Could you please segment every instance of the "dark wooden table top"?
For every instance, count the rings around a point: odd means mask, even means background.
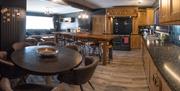
[[[95,39],[101,41],[110,41],[115,38],[119,36],[120,35],[114,35],[108,34],[110,35],[102,34],[97,34],[89,33],[85,33],[77,32],[79,33],[65,32],[52,32],[56,35],[59,35],[57,34],[63,35],[67,35],[72,36],[78,38],[83,38],[84,39],[85,38],[90,39],[88,38],[93,39]]]
[[[46,75],[51,75],[59,73],[64,71],[69,70],[80,64],[82,60],[82,58],[81,54],[71,49],[67,48],[59,48],[58,53],[56,56],[50,57],[44,57],[40,56],[37,52],[37,48],[41,47],[45,47],[43,46],[28,46],[30,47],[25,47],[24,49],[13,52],[11,56],[12,60],[14,63],[14,64],[23,69],[31,73],[31,74]]]

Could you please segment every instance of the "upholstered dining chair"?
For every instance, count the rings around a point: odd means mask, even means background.
[[[21,84],[23,85],[19,85],[13,88],[13,91],[50,91],[54,88],[53,87],[45,85],[33,84]]]
[[[12,52],[18,50],[19,50],[25,47],[26,46],[27,46],[29,45],[25,42],[17,42],[13,44],[11,49],[10,47],[9,50],[7,52],[3,51],[5,52],[0,52],[0,68],[1,72],[0,70],[2,76],[5,77],[9,78],[10,79],[15,79],[20,78],[21,80],[19,81],[25,81],[25,76],[26,74],[24,70],[22,70],[18,67],[14,65],[14,62],[13,64],[10,57]]]
[[[82,85],[88,82],[90,86],[94,89],[95,89],[90,82],[90,80],[95,70],[97,65],[98,65],[98,61],[93,59],[92,57],[86,57],[85,59],[84,66],[77,67],[71,70],[63,72],[58,75],[58,80],[61,82],[68,83],[66,84],[79,85],[81,90],[82,91],[83,91],[83,89]]]
[[[32,45],[37,45],[38,41],[36,38],[26,38],[25,41],[26,42]]]
[[[69,48],[75,50],[75,51],[79,51],[78,46],[74,45],[67,45],[64,47]]]
[[[14,51],[19,50],[27,46],[28,46],[32,45],[26,42],[15,42],[12,46],[12,49],[13,47]]]
[[[55,45],[57,44],[52,41],[41,41],[43,42],[39,42],[38,45],[46,45],[53,46],[57,46]]]

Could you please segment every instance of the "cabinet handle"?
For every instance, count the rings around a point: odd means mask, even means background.
[[[153,73],[153,80],[154,84],[156,87],[160,87],[161,86],[161,82],[156,72],[154,75]]]

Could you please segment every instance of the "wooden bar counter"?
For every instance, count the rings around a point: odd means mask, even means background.
[[[103,52],[102,55],[103,55],[102,62],[103,60],[103,65],[106,65],[109,58],[108,59],[109,51],[110,50],[108,50],[110,46],[113,46],[109,43],[115,38],[119,36],[117,35],[110,35],[100,34],[86,33],[82,32],[84,33],[80,32],[76,33],[66,32],[54,32],[55,38],[55,42],[58,43],[58,39],[59,37],[57,36],[64,35],[72,36],[72,38],[77,39],[95,39],[96,40],[100,43],[102,43],[102,48]]]

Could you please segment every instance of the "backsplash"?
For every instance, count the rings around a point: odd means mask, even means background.
[[[172,26],[170,33],[170,40],[175,44],[179,46],[180,46],[180,25],[176,25]]]
[[[174,25],[170,26],[156,26],[155,28],[156,32],[155,30],[156,34],[158,34],[159,37],[162,37],[159,35],[166,35],[166,38],[168,38],[164,41],[168,41],[171,42],[176,45],[179,46],[180,46],[180,25]]]

